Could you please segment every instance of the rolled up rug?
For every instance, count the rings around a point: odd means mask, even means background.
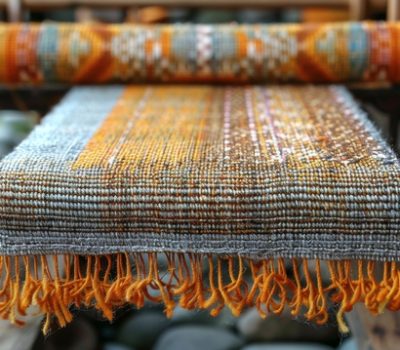
[[[327,322],[329,305],[336,304],[339,326],[346,331],[343,314],[362,302],[372,313],[400,309],[399,229],[400,221],[400,163],[343,86],[244,86],[146,85],[146,86],[75,87],[15,151],[0,162],[0,251],[1,259],[0,316],[16,323],[30,305],[36,305],[47,318],[43,328],[46,333],[53,315],[62,327],[73,318],[69,306],[92,306],[102,311],[105,317],[112,319],[114,309],[127,304],[142,307],[146,300],[163,303],[169,317],[177,304],[188,309],[207,309],[215,316],[225,305],[237,316],[246,306],[256,306],[262,316],[290,308],[292,313],[320,323]],[[160,255],[165,255],[167,268],[160,274],[158,263]],[[328,283],[321,278],[321,268],[329,270]],[[60,261],[65,267],[65,273],[60,273]],[[377,264],[382,264],[383,273],[378,271]]]
[[[369,22],[271,25],[119,25],[46,23],[40,24],[0,24],[0,83],[7,84],[67,83],[156,82],[221,82],[225,83],[256,82],[326,82],[400,82],[400,23]]]

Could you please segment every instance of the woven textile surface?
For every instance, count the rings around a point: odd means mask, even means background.
[[[327,316],[326,299],[331,291],[337,291],[333,299],[341,305],[339,316],[357,302],[364,302],[373,313],[384,308],[399,309],[400,272],[396,262],[400,257],[400,164],[344,87],[278,86],[213,87],[209,86],[148,86],[81,87],[73,89],[20,146],[0,163],[0,249],[3,273],[6,277],[0,297],[0,315],[15,321],[15,314],[36,303],[49,318],[54,314],[62,326],[72,318],[67,308],[71,303],[97,306],[110,319],[113,307],[126,303],[141,306],[146,298],[165,302],[167,315],[171,313],[176,302],[187,308],[210,308],[215,315],[225,304],[237,315],[245,305],[256,305],[260,311],[280,312],[287,303],[296,315],[306,306],[306,318],[325,323]],[[306,267],[309,258],[317,260],[317,277],[302,286],[296,274],[300,264]],[[49,256],[56,260],[63,256],[68,267],[73,261],[74,268],[64,278],[49,272]],[[171,276],[167,279],[158,275],[157,255],[161,253],[167,253]],[[322,287],[318,269],[321,262],[329,265],[332,283]],[[382,261],[387,271],[383,280],[375,280],[373,272],[375,261]],[[102,272],[102,258],[111,266],[117,265],[118,279],[110,279],[108,270]],[[226,281],[220,276],[221,264],[229,264],[230,280]],[[290,280],[282,266],[290,260],[295,274]],[[85,255],[87,268],[80,271],[77,255]],[[357,261],[358,275],[353,276],[349,260]],[[25,280],[10,272],[18,271],[25,265]],[[252,274],[252,285],[243,276],[246,267]],[[210,264],[208,277],[202,275],[202,264]],[[148,289],[160,290],[159,297],[150,296]],[[135,276],[131,273],[130,264],[135,265]],[[143,254],[148,254],[148,264],[143,261]],[[36,273],[28,273],[33,265]]]
[[[206,82],[247,82],[296,81],[319,82],[376,81],[400,82],[400,23],[363,22],[355,23],[277,25],[185,25],[162,26],[79,24],[1,24],[0,30],[0,83],[38,83],[42,82],[73,83],[103,83],[119,81]]]

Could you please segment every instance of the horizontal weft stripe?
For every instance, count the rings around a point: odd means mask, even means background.
[[[284,82],[292,81],[317,82],[382,81],[400,82],[400,71],[397,66],[400,59],[400,23],[375,22],[266,25],[152,25],[58,24],[54,23],[32,24],[0,24],[0,82],[9,84],[50,82],[61,83],[151,82]]]
[[[78,255],[91,255],[125,253],[139,253],[143,252],[154,253],[172,252],[183,253],[240,256],[259,260],[277,257],[288,258],[294,258],[301,257],[310,259],[341,260],[372,260],[381,262],[390,261],[400,261],[400,234],[390,234],[338,234],[334,233],[328,234],[304,234],[300,232],[291,234],[225,234],[174,234],[148,233],[144,230],[135,233],[114,234],[88,230],[82,235],[68,234],[57,232],[33,232],[29,231],[19,232],[14,232],[9,236],[3,237],[4,254],[12,256],[25,255],[40,255],[48,253],[48,247],[51,246],[53,254],[62,254],[66,252]]]

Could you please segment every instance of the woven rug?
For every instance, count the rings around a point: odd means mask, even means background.
[[[399,162],[346,90],[339,86],[247,86],[243,87],[179,86],[150,86],[75,87],[18,148],[0,162],[0,245],[1,263],[0,316],[17,323],[30,305],[36,305],[47,317],[44,328],[48,328],[53,315],[62,326],[71,320],[70,305],[94,306],[112,320],[114,308],[128,303],[140,308],[148,300],[165,303],[166,314],[170,317],[176,304],[189,309],[209,309],[214,316],[226,305],[236,316],[247,306],[255,305],[262,316],[291,308],[292,313],[320,323],[327,322],[329,302],[336,302],[339,325],[344,330],[343,314],[360,301],[372,312],[400,309],[400,238],[400,166]],[[166,254],[168,274],[159,275],[158,256]],[[325,285],[321,277],[321,264],[329,269],[330,282]],[[377,262],[382,262],[384,274],[378,273]],[[60,260],[67,268],[63,275],[60,269]]]
[[[380,81],[400,82],[400,23],[370,22],[350,23],[277,25],[162,25],[158,26],[81,24],[66,24],[46,23],[38,25],[30,24],[0,24],[0,83],[38,83],[43,82],[68,83],[151,82],[257,82],[290,81],[321,82]]]

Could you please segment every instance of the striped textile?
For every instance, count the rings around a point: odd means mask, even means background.
[[[0,83],[19,84],[48,82],[65,83],[153,82],[322,82],[377,81],[400,82],[400,23],[369,22],[351,23],[276,25],[165,25],[156,26],[81,24],[0,24]]]
[[[148,300],[163,303],[168,317],[177,304],[188,309],[207,309],[215,316],[227,305],[237,317],[246,306],[255,306],[263,317],[290,308],[293,315],[303,314],[306,319],[322,324],[328,320],[331,302],[338,303],[337,320],[342,331],[348,331],[342,315],[361,301],[372,313],[400,309],[400,163],[343,86],[244,86],[146,85],[146,86],[75,87],[18,148],[0,163],[0,316],[18,324],[30,305],[36,305],[46,317],[43,329],[48,332],[54,316],[62,327],[72,320],[69,305],[96,307],[111,321],[115,308],[129,304],[139,308]],[[320,276],[322,263],[328,268],[330,279],[327,284]],[[158,263],[161,253],[166,255],[167,269],[162,273]],[[384,275],[375,271],[376,260],[383,263]],[[308,259],[317,259],[309,265]]]
[[[254,258],[277,257],[396,259],[400,258],[398,235],[400,226],[400,164],[343,87],[289,87],[130,86],[75,88],[19,148],[0,163],[0,204],[1,254],[106,253],[130,251],[163,251],[238,254]]]

